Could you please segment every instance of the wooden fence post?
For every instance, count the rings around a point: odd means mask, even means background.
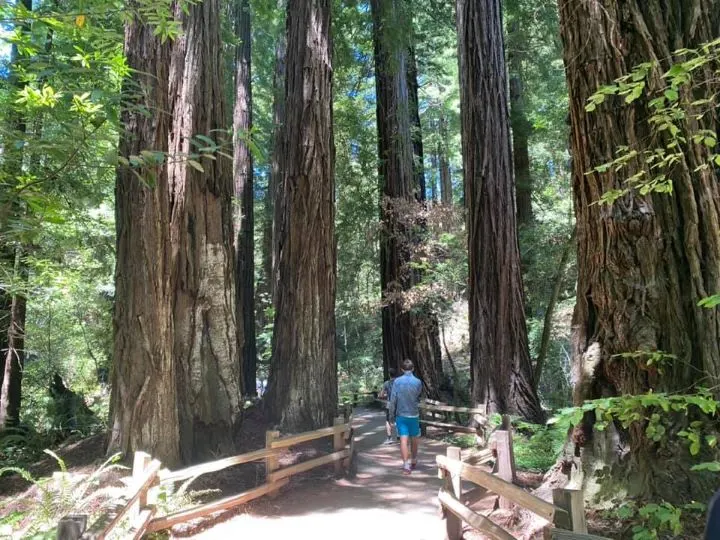
[[[266,483],[271,483],[271,474],[279,468],[279,458],[274,454],[265,458],[266,466]],[[277,431],[266,431],[266,449],[271,450],[273,441],[279,438],[281,432]],[[272,491],[268,492],[268,497],[273,498],[277,496],[278,492],[276,489]]]
[[[497,476],[511,483],[515,483],[516,477],[512,437],[512,431],[496,431],[494,435],[495,436],[497,453]],[[500,507],[505,509],[512,508],[513,503],[505,498],[500,497]]]
[[[344,450],[345,446],[345,432],[336,432],[333,437],[333,452],[338,452]],[[342,461],[334,461],[335,472],[336,476],[341,476],[343,467]],[[339,416],[334,419],[334,425],[341,425],[345,424],[345,419],[341,416]]]
[[[152,460],[151,456],[145,452],[137,451],[134,453],[132,473],[133,485],[139,484],[142,480],[145,474],[145,472]],[[139,495],[138,501],[131,511],[131,524],[138,518],[141,511],[148,503],[147,493],[144,492]]]
[[[587,534],[587,527],[584,502],[584,495],[582,490],[560,488],[558,489],[553,489],[553,504],[566,512],[556,512],[554,523],[556,528],[564,529],[579,533]]]
[[[59,520],[56,535],[56,540],[80,540],[87,527],[87,515],[76,514],[65,516]]]
[[[460,518],[450,511],[445,511],[446,527],[446,540],[462,540],[462,522]],[[462,494],[462,480],[461,475],[454,475],[445,469],[443,473],[445,480],[445,489],[452,492],[456,499],[461,500]],[[461,449],[458,447],[447,447],[446,454],[449,459],[461,461]]]

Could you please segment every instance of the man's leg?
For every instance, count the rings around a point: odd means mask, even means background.
[[[410,439],[411,443],[411,463],[413,466],[416,465],[417,461],[418,450],[419,444],[419,437],[413,437]]]
[[[402,460],[404,465],[408,463],[409,455],[410,454],[409,449],[409,436],[400,436],[400,444]]]
[[[417,464],[417,458],[419,443],[420,431],[420,427],[419,418],[414,418],[413,423],[410,434],[411,438],[411,469],[415,469]]]

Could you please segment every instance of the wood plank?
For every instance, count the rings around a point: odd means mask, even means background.
[[[567,516],[561,514],[556,517],[554,525],[559,528],[573,531],[579,533],[588,533],[586,521],[584,501],[584,495],[582,490],[577,490],[561,488],[557,488],[553,490],[553,503],[558,507],[563,509],[567,512]]]
[[[477,513],[464,506],[461,502],[454,498],[451,493],[442,488],[439,493],[438,498],[443,507],[467,523],[475,529],[482,532],[493,540],[517,540],[507,530],[496,524],[488,518]]]
[[[340,451],[284,468],[271,473],[268,480],[272,482],[285,478],[328,464],[343,460],[349,456],[349,449],[345,449]]]
[[[128,533],[128,538],[132,538],[132,540],[140,540],[145,535],[147,527],[154,515],[157,507],[151,506],[141,511],[137,519]]]
[[[493,451],[490,449],[486,449],[477,453],[471,454],[467,457],[462,460],[466,464],[475,466],[483,464],[493,460],[494,458]]]
[[[485,415],[485,409],[479,408],[458,407],[449,405],[437,405],[425,403],[420,403],[419,408],[429,411],[435,411],[457,413],[461,413]]]
[[[461,500],[465,505],[469,507],[487,496],[488,490],[481,486],[477,486],[463,494]]]
[[[133,487],[133,495],[126,501],[124,500],[118,501],[114,508],[114,513],[102,515],[90,529],[89,534],[97,540],[103,540],[122,519],[126,516],[133,506],[157,479],[157,475],[162,463],[158,460],[153,460],[146,469],[145,474]]]
[[[463,478],[468,480],[512,501],[517,504],[531,511],[552,523],[556,512],[563,511],[552,504],[531,494],[516,486],[478,468],[455,460],[449,460],[446,456],[436,455],[436,461],[438,466],[456,474],[461,474]]]
[[[201,475],[222,470],[228,467],[260,460],[279,454],[279,450],[263,448],[259,450],[239,455],[197,465],[174,471],[165,472],[161,472],[159,476],[161,484],[173,483],[195,477]]]
[[[299,434],[282,437],[272,441],[271,446],[272,449],[284,448],[305,442],[329,436],[333,436],[338,433],[343,433],[349,429],[349,424],[341,424],[312,431],[304,432]]]
[[[277,482],[264,484],[261,486],[234,496],[224,498],[216,501],[150,520],[146,532],[155,532],[169,528],[179,523],[181,523],[217,512],[229,509],[248,502],[271,492],[276,491],[288,483],[288,480],[282,480]]]
[[[610,538],[589,534],[575,532],[554,528],[550,528],[550,538],[554,540],[611,540]]]
[[[463,432],[472,434],[476,434],[476,429],[468,426],[464,426],[460,425],[441,422],[434,421],[430,420],[420,419],[421,424],[424,424],[429,426],[441,428],[453,431]]]

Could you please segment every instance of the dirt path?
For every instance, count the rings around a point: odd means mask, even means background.
[[[251,513],[242,514],[192,537],[206,540],[213,539],[245,538],[274,539],[291,538],[321,540],[356,540],[398,538],[417,540],[441,540],[444,536],[444,526],[439,514],[437,496],[440,485],[435,464],[435,454],[445,453],[445,445],[435,441],[422,440],[418,469],[410,476],[402,475],[399,445],[384,446],[384,413],[377,411],[356,411],[355,419],[358,472],[356,478],[320,481],[293,484],[274,500],[264,499],[252,507]]]

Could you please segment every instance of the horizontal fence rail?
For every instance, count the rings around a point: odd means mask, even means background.
[[[112,502],[86,532],[87,515],[70,515],[62,519],[58,525],[57,538],[61,540],[76,540],[83,538],[105,539],[109,534],[118,532],[118,526],[130,518],[129,530],[123,529],[123,538],[139,539],[146,533],[160,531],[181,523],[241,505],[263,496],[274,496],[287,484],[293,476],[334,462],[336,475],[344,470],[349,474],[353,470],[354,446],[354,434],[351,415],[347,420],[343,417],[336,418],[333,426],[293,435],[281,436],[278,431],[267,431],[266,436],[266,447],[258,450],[173,471],[161,470],[161,463],[142,452],[135,452],[132,480],[124,496]],[[266,471],[265,483],[247,491],[215,501],[177,511],[165,516],[155,517],[157,495],[160,486],[193,479],[201,475],[220,471],[229,467],[264,460]],[[333,453],[286,467],[280,467],[279,459],[282,449],[326,437],[333,437]]]

